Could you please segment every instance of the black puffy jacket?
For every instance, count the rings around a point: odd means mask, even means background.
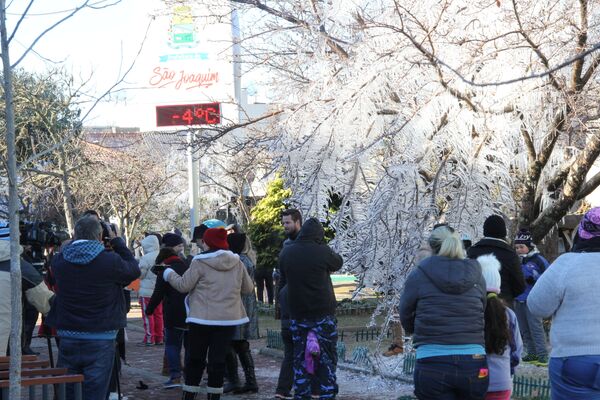
[[[455,259],[439,256],[433,256],[425,259],[413,270],[406,280],[403,293],[400,300],[400,316],[402,325],[408,334],[413,334],[413,342],[415,346],[426,344],[454,345],[459,344],[477,344],[485,346],[484,335],[484,313],[486,301],[486,286],[479,263],[475,260],[461,259]]]
[[[280,254],[279,264],[281,269],[280,288],[288,284],[288,294],[290,317],[294,319],[312,319],[335,314],[336,302],[330,273],[339,270],[343,263],[342,257],[333,251],[324,241],[324,231],[320,222],[314,218],[310,218],[303,225],[296,240],[285,246]]]

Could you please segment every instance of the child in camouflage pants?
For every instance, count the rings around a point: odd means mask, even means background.
[[[336,381],[337,351],[336,349],[337,339],[337,322],[335,317],[331,316],[326,316],[316,321],[303,319],[299,320],[291,320],[290,330],[292,334],[294,349],[294,358],[293,362],[295,399],[302,400],[311,398],[311,377],[305,367],[305,349],[308,332],[312,330],[317,336],[320,348],[320,356],[314,376],[318,382],[320,391],[319,396],[320,399],[334,399],[338,392],[338,387]]]

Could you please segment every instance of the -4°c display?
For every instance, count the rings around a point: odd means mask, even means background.
[[[156,106],[156,117],[157,127],[172,126],[211,125],[220,124],[221,120],[220,103],[206,103],[202,104],[190,104],[178,105]]]

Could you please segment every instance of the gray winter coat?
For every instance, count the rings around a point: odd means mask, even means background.
[[[439,256],[433,256],[425,259],[414,269],[407,279],[400,301],[400,316],[402,325],[408,334],[413,334],[413,342],[416,347],[425,344],[440,344],[444,345],[467,344],[477,344],[485,346],[484,335],[484,312],[486,301],[486,286],[479,263],[475,260],[464,259],[455,259]]]

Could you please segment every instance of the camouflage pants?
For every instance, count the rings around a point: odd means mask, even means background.
[[[294,399],[302,400],[311,398],[311,380],[313,377],[306,371],[305,364],[305,350],[308,331],[313,330],[318,338],[321,354],[314,377],[318,383],[320,399],[334,399],[338,391],[336,380],[337,352],[336,350],[337,338],[337,321],[334,316],[329,316],[314,320],[291,320],[290,330],[292,334],[294,349],[294,358],[293,362],[294,378]]]

